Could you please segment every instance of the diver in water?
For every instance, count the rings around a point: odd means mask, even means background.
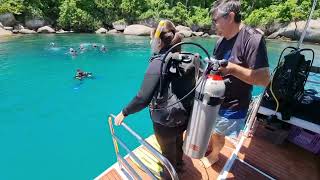
[[[73,56],[77,56],[77,51],[72,48],[69,49],[69,54],[71,54]]]
[[[53,42],[51,42],[50,45],[51,47],[55,47],[55,43]]]
[[[105,46],[103,44],[100,49],[101,52],[106,52],[107,50]]]
[[[92,46],[93,48],[97,48],[99,46],[95,43],[93,43]]]
[[[79,69],[77,69],[76,75],[73,77],[79,80],[84,80],[82,79],[87,78],[92,77],[92,73],[90,72],[85,72]]]
[[[80,44],[79,49],[82,53],[83,52],[87,49],[84,47],[84,44]]]

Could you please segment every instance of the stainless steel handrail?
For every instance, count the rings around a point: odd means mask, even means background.
[[[153,178],[151,179],[157,179],[153,174],[140,160],[133,152],[129,150],[129,149],[122,140],[121,140],[115,135],[113,135],[113,139],[114,137],[118,143],[119,141],[119,143],[126,151],[137,163],[138,164],[141,166],[142,170],[143,170],[151,177]]]
[[[118,142],[137,163],[152,179],[157,179],[153,173],[140,161],[138,157],[134,155],[134,153],[128,149],[124,142],[122,141],[115,135],[113,126],[112,121],[115,117],[115,115],[111,114],[110,114],[108,118],[109,126],[112,137],[116,155],[117,156],[117,160],[120,165],[120,166],[125,165],[125,168],[129,170],[129,174],[134,177],[138,179],[142,179],[141,178],[135,170],[131,167],[126,167],[131,165],[119,154]],[[124,123],[120,124],[131,134],[136,138],[141,145],[145,146],[148,151],[161,162],[168,171],[170,175],[173,180],[177,180],[179,179],[177,174],[175,170],[167,158],[166,158],[152,146],[133,130],[127,125]],[[131,171],[132,174],[130,174]]]
[[[118,155],[118,159],[122,160],[119,162],[123,162],[124,168],[130,173],[128,174],[132,173],[131,177],[133,175],[136,179],[141,180],[143,179],[137,174],[137,173],[130,165],[122,156]]]
[[[244,134],[247,138],[248,137],[250,133],[254,134],[254,124],[256,121],[256,116],[260,107],[261,102],[263,98],[264,93],[261,93],[260,95],[255,98],[252,102],[252,109],[251,107],[250,112],[247,118],[246,124],[245,125],[245,129],[249,128],[248,129],[247,132],[246,130]]]
[[[297,47],[299,49],[301,45],[302,44],[308,28],[309,26],[309,24],[312,18],[312,16],[317,4],[317,0],[314,0],[313,3],[308,19],[305,25],[304,29],[302,33],[299,41]]]

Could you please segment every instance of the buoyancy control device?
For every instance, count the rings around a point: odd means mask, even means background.
[[[192,112],[189,117],[189,121],[183,146],[184,153],[190,157],[199,159],[205,155],[211,134],[212,129],[218,117],[218,112],[224,99],[225,87],[225,80],[219,74],[218,68],[227,66],[228,62],[227,60],[220,60],[210,57],[209,53],[200,45],[192,42],[183,42],[177,44],[170,48],[164,56],[162,61],[161,68],[160,86],[159,89],[166,89],[166,81],[163,81],[168,72],[167,69],[171,71],[169,67],[173,67],[172,64],[168,67],[169,64],[184,58],[176,58],[181,56],[181,54],[173,54],[169,52],[176,47],[185,44],[189,44],[197,46],[204,51],[207,56],[204,60],[207,63],[201,63],[203,62],[200,55],[194,55],[199,58],[194,58],[196,83],[194,88],[184,96],[173,103],[167,103],[165,107],[160,107],[150,108],[154,112],[161,111],[165,109],[169,109],[177,105],[186,98],[190,96],[195,91],[194,95]],[[159,97],[162,99],[164,94],[159,93]],[[201,68],[204,64],[208,65],[205,67]]]
[[[298,103],[300,103],[304,91],[304,87],[306,82],[313,63],[315,54],[313,50],[305,48],[303,49],[300,48],[303,42],[305,36],[307,32],[308,27],[317,4],[317,0],[313,0],[313,4],[307,21],[301,34],[300,39],[296,47],[288,47],[283,50],[281,54],[276,68],[275,69],[274,73],[269,85],[266,90],[262,104],[264,104],[264,101],[268,102],[274,102],[276,105],[275,110],[275,114],[270,116],[270,120],[277,119],[276,113],[279,111],[281,112],[282,120],[289,120]],[[312,58],[310,60],[306,60],[304,53],[309,52],[312,54]],[[282,59],[283,54],[288,49],[292,50]]]
[[[186,124],[188,120],[192,106],[192,101],[194,97],[189,94],[188,96],[184,96],[190,92],[193,95],[192,90],[195,86],[196,81],[195,78],[195,62],[199,56],[195,54],[187,53],[175,53],[169,53],[166,57],[162,59],[163,64],[161,68],[162,68],[159,87],[152,100],[150,106],[150,111],[152,119],[156,122],[169,127],[173,127],[182,126]]]
[[[289,120],[295,107],[300,101],[304,91],[304,86],[307,80],[314,58],[314,51],[311,49],[301,49],[293,47],[286,47],[282,52],[279,59],[277,66],[274,71],[273,77],[268,87],[264,96],[264,101],[270,102],[276,105],[274,110],[277,112],[281,112],[282,118],[284,120]],[[304,53],[309,52],[313,55],[312,56],[311,60],[306,60]],[[292,50],[286,55],[282,58],[284,52],[289,49]]]

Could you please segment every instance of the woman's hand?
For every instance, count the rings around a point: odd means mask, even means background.
[[[122,112],[122,110],[115,118],[115,125],[119,126],[123,121],[125,117]]]

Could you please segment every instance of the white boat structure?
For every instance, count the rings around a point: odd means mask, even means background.
[[[205,168],[201,166],[201,161],[197,159],[192,159],[186,156],[183,158],[185,165],[183,173],[178,175],[167,160],[160,154],[154,135],[151,136],[145,140],[123,122],[122,126],[129,132],[142,144],[133,151],[130,151],[115,133],[112,125],[113,115],[109,115],[109,123],[111,132],[118,161],[97,177],[96,180],[122,179],[159,179],[159,175],[157,171],[160,167],[159,162],[163,162],[163,166],[167,167],[172,176],[172,179],[194,180],[201,179],[287,179],[310,179],[318,180],[320,177],[319,164],[320,166],[320,156],[301,148],[294,144],[286,141],[281,144],[276,144],[269,138],[277,138],[278,133],[272,131],[278,131],[264,126],[258,115],[273,114],[273,110],[263,107],[255,106],[251,111],[253,116],[249,116],[244,130],[236,141],[236,144],[233,140],[227,139],[225,145],[219,155],[220,160],[209,168]],[[299,125],[311,132],[320,134],[320,124],[315,124],[293,116],[290,120],[285,122],[289,124]],[[119,153],[118,148],[119,145],[129,153],[123,158]],[[259,104],[259,98],[257,98],[255,104]]]

